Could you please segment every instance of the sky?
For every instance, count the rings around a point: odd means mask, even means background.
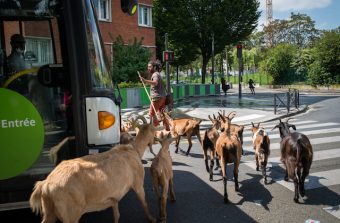
[[[272,0],[273,20],[278,19],[282,20],[290,18],[291,12],[298,13],[306,14],[311,17],[312,20],[315,21],[315,27],[318,29],[326,29],[324,30],[334,29],[340,26],[340,0]],[[262,30],[261,25],[265,24],[266,18],[266,0],[260,0],[260,11],[262,11],[261,16],[258,23],[258,30]]]

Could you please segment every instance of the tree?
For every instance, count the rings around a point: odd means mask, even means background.
[[[329,31],[324,33],[324,34],[317,42],[316,40],[314,51],[313,49],[314,60],[313,64],[310,66],[310,70],[308,74],[310,81],[313,85],[321,84],[319,85],[327,85],[336,83],[340,83],[340,33],[335,31]]]
[[[273,39],[273,46],[276,46],[277,44],[284,43],[293,44],[298,46],[304,48],[310,45],[315,40],[319,37],[320,31],[315,28],[315,21],[313,21],[309,15],[303,14],[298,13],[298,14],[291,13],[290,19],[286,20],[281,20],[277,19],[272,22],[269,26],[264,26],[264,31],[268,37],[270,31],[272,31]]]
[[[263,61],[261,62],[261,66],[263,70],[273,77],[273,84],[286,84],[290,83],[294,81],[294,70],[292,66],[291,65],[293,59],[296,52],[296,48],[292,45],[288,44],[281,44],[273,48],[268,51],[267,58]]]
[[[199,1],[193,0],[154,0],[155,24],[157,32],[157,38],[164,38],[163,34],[168,33],[169,37],[169,42],[175,50],[182,49],[177,51],[178,61],[184,61],[183,58],[194,61],[200,53],[202,60],[202,83],[205,83],[206,69],[208,62],[212,55],[212,38],[214,38],[214,44],[215,54],[221,53],[225,46],[231,44],[244,40],[256,28],[258,19],[261,13],[257,11],[260,3],[256,0],[203,0]],[[157,43],[165,42],[159,40]]]
[[[137,71],[142,71],[146,70],[148,61],[151,56],[151,52],[146,48],[142,47],[142,39],[139,41],[135,38],[132,43],[127,44],[129,45],[124,45],[124,42],[121,36],[118,36],[112,46],[113,53],[112,70],[112,77],[114,81],[123,82],[121,81],[127,82],[129,81],[134,82],[139,81],[138,74],[137,76]]]

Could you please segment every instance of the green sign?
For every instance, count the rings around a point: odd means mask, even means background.
[[[31,102],[23,96],[14,91],[2,88],[0,88],[0,180],[11,178],[20,174],[32,166],[39,156],[43,147],[44,141],[44,128],[42,119],[39,113]]]

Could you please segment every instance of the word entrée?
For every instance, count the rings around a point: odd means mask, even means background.
[[[9,128],[26,127],[32,127],[36,126],[36,121],[32,119],[27,118],[23,120],[1,120],[1,128]]]

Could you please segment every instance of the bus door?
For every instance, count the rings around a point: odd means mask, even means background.
[[[15,1],[3,0],[0,3],[0,211],[28,207],[28,200],[35,182],[44,179],[60,161],[89,154],[106,150],[119,143],[120,134],[119,111],[119,106],[114,93],[114,88],[105,58],[103,45],[91,0],[19,0]]]

